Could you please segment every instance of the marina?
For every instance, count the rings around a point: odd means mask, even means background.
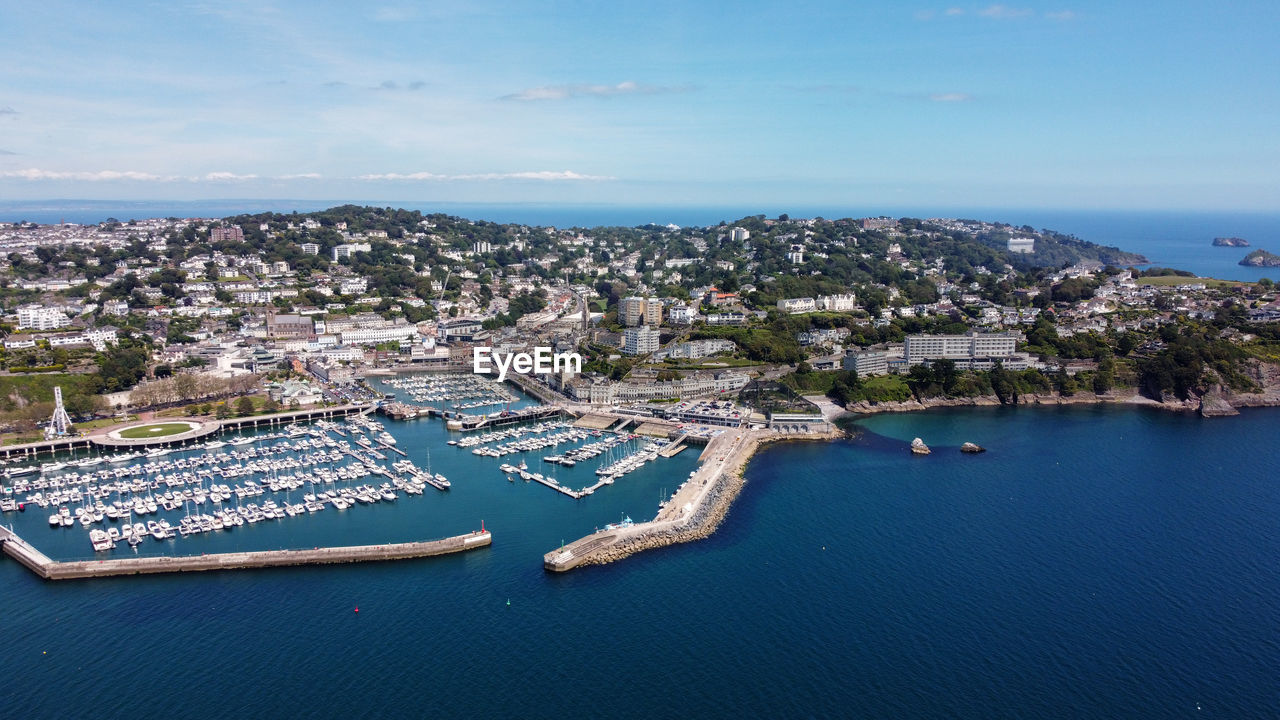
[[[366,415],[372,405],[350,414],[313,415],[310,422],[267,422],[179,444],[116,448],[95,445],[38,462],[23,456],[0,465],[0,518],[28,543],[58,562],[82,561],[105,562],[134,558],[182,557],[304,548],[346,547],[413,542],[423,534],[455,536],[487,517],[501,517],[502,505],[541,507],[535,496],[515,491],[514,485],[541,486],[581,502],[656,459],[668,441],[573,426],[572,419],[558,419],[559,409],[537,405],[515,387],[503,388],[517,421],[470,431],[456,429],[442,416],[406,422]],[[621,510],[635,513],[659,501],[663,493],[649,481],[613,494],[619,499],[632,498]],[[433,386],[435,402],[445,404],[474,395],[483,384],[459,382]],[[386,518],[420,516],[432,519],[410,530],[397,525],[394,539],[383,533]],[[460,492],[466,498],[479,491],[487,498],[474,514],[460,514],[451,499]],[[585,531],[617,511],[606,503],[599,513],[584,506],[581,526]],[[394,400],[402,399],[392,377],[386,379]],[[635,503],[637,491],[651,499]]]

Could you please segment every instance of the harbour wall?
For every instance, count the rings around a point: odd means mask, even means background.
[[[0,542],[5,552],[40,577],[47,580],[63,580],[126,575],[249,569],[258,568],[399,560],[451,554],[488,546],[492,543],[491,532],[484,530],[437,540],[389,544],[306,549],[221,553],[196,556],[160,556],[91,561],[52,561],[8,529],[0,528]]]
[[[748,462],[762,444],[782,440],[828,440],[844,436],[839,430],[803,435],[787,434],[766,430],[749,430],[719,437],[704,449],[702,467],[662,506],[654,520],[626,528],[598,531],[544,555],[544,569],[554,572],[564,572],[580,566],[606,564],[643,551],[702,539],[712,534],[720,525],[745,483],[744,472]]]

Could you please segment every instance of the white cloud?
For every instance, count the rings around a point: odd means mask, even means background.
[[[578,97],[607,97],[620,95],[655,94],[680,91],[684,88],[643,85],[632,81],[624,81],[615,85],[575,84],[544,86],[527,89],[499,98],[503,100],[525,101],[560,100]]]
[[[503,173],[485,173],[448,175],[428,172],[420,172],[404,174],[396,173],[369,174],[357,176],[353,179],[371,181],[478,181],[507,180],[570,181],[601,181],[615,179],[610,177],[589,175],[567,170],[563,171],[534,171]]]
[[[959,16],[964,14],[965,12],[962,8],[956,7],[951,7],[946,9],[944,14],[947,16]]]
[[[1044,15],[1046,19],[1057,21],[1069,21],[1074,19],[1078,16],[1072,10],[1063,10],[1061,11],[1046,12]]]
[[[979,16],[996,19],[1009,19],[1028,16],[1033,12],[1027,9],[1015,8],[999,4],[994,4],[978,11]]]
[[[931,101],[952,103],[959,102],[966,102],[972,100],[972,96],[966,93],[950,92],[948,93],[940,93],[932,94],[928,97]]]
[[[204,175],[202,179],[206,181],[223,182],[232,182],[257,179],[259,176],[255,174],[237,174],[223,171],[225,172],[211,172]]]
[[[282,180],[307,179],[320,179],[324,176],[318,173],[299,173],[297,174],[289,174],[277,176],[273,179]]]
[[[15,115],[19,113],[11,107],[5,106],[0,108],[0,116],[5,115]]]
[[[115,171],[111,170],[95,171],[50,171],[33,168],[19,170],[7,171],[0,171],[0,178],[12,178],[38,181],[43,180],[73,180],[94,182],[127,180],[140,181],[164,181],[175,180],[179,178],[161,176],[149,173],[134,171]]]

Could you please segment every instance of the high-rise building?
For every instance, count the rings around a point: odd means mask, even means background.
[[[657,329],[647,326],[641,326],[626,329],[623,334],[623,353],[629,355],[638,355],[650,353],[657,351],[660,345],[660,334]]]

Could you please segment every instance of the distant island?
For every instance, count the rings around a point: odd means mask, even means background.
[[[1280,256],[1261,249],[1253,251],[1247,255],[1239,263],[1239,265],[1253,267],[1280,267]]]
[[[1219,247],[1249,247],[1250,243],[1245,239],[1237,237],[1218,237],[1213,240],[1212,245]]]

